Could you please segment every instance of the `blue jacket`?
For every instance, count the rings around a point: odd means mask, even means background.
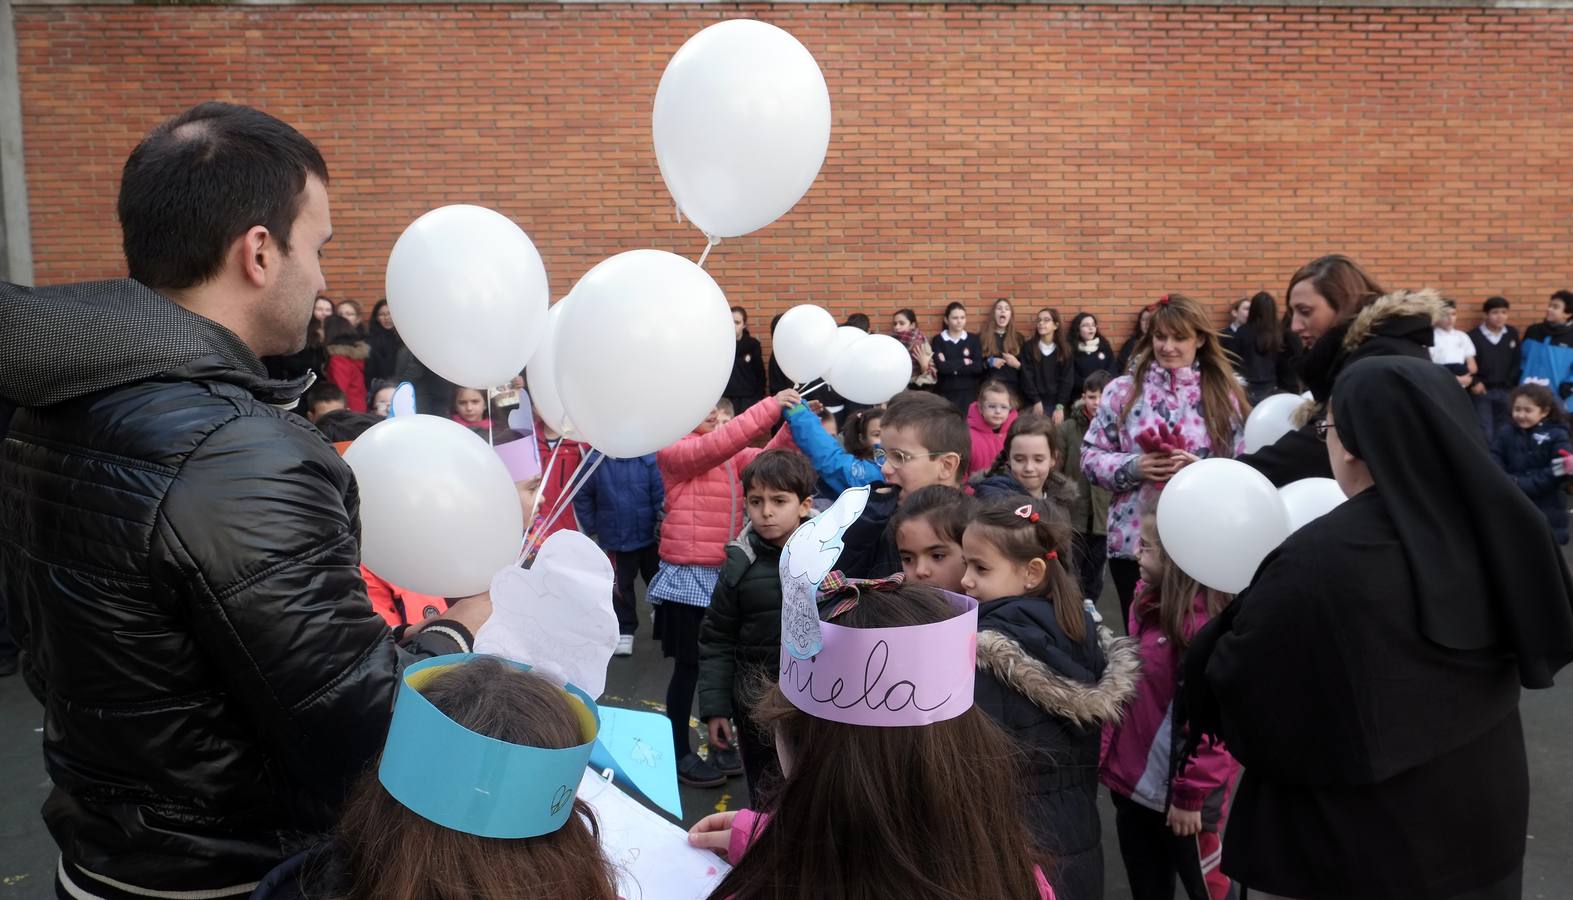
[[[596,535],[602,549],[613,552],[625,552],[644,548],[655,543],[658,516],[664,504],[665,491],[654,453],[639,458],[629,459],[606,458],[574,499],[574,510],[582,532]]]
[[[1545,420],[1528,430],[1509,425],[1500,430],[1492,444],[1491,453],[1494,459],[1546,516],[1558,542],[1565,545],[1568,541],[1568,515],[1566,498],[1563,488],[1564,478],[1552,473],[1552,463],[1561,459],[1560,450],[1572,450],[1567,427]]]
[[[872,484],[882,480],[880,466],[869,460],[860,459],[847,452],[838,441],[826,432],[818,417],[805,405],[801,404],[786,412],[786,419],[792,431],[792,436],[799,449],[806,455],[828,489],[828,496],[835,497],[850,488]]]

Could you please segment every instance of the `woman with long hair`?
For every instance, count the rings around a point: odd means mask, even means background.
[[[1247,395],[1253,405],[1277,392],[1298,393],[1298,378],[1288,366],[1288,358],[1284,352],[1284,338],[1275,301],[1271,293],[1259,292],[1249,299],[1247,320],[1235,333],[1235,350],[1239,359],[1237,370],[1246,383]]]
[[[1204,457],[1237,457],[1243,450],[1243,427],[1250,405],[1228,362],[1219,337],[1200,303],[1182,294],[1170,294],[1157,302],[1150,329],[1136,346],[1134,372],[1112,380],[1087,431],[1082,450],[1083,471],[1091,483],[1111,491],[1108,531],[1109,568],[1120,598],[1122,621],[1127,619],[1139,574],[1138,554],[1141,513],[1155,505],[1161,487],[1183,467]]]
[[[1141,339],[1148,334],[1156,305],[1149,304],[1138,311],[1134,324],[1133,331],[1122,345],[1118,353],[1117,366],[1110,374],[1118,375],[1128,372]]]
[[[1073,398],[1074,376],[1070,346],[1060,313],[1054,308],[1039,309],[1036,315],[1035,338],[1022,349],[1021,385],[1024,405],[1033,413],[1047,417],[1057,425],[1062,422]]]
[[[1116,376],[1124,370],[1108,338],[1102,333],[1098,319],[1093,313],[1083,311],[1077,314],[1071,321],[1069,340],[1072,350],[1073,381],[1071,391],[1073,396],[1080,393],[1083,382],[1095,371],[1104,371]]]
[[[1314,433],[1339,373],[1353,361],[1373,356],[1405,356],[1430,361],[1429,348],[1442,307],[1440,298],[1432,292],[1401,291],[1389,294],[1351,258],[1335,254],[1314,259],[1293,273],[1286,292],[1290,333],[1299,339],[1306,351],[1298,359],[1298,375],[1315,400],[1299,414],[1300,427],[1268,446],[1240,458],[1281,487],[1295,480],[1332,475],[1323,444]]]
[[[379,380],[393,380],[397,374],[399,350],[405,345],[399,335],[386,299],[381,299],[375,304],[367,327],[366,340],[370,347],[370,355],[367,361],[366,374],[368,381]]]

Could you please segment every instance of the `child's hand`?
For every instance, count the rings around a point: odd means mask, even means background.
[[[697,848],[711,850],[726,857],[730,844],[732,823],[739,811],[727,811],[706,816],[691,829],[688,836],[689,844]]]
[[[731,749],[733,742],[733,735],[730,721],[725,716],[717,716],[708,720],[708,734],[710,746],[722,749]]]
[[[1202,819],[1200,810],[1190,811],[1179,809],[1171,805],[1168,810],[1167,823],[1176,836],[1187,837],[1199,834],[1202,829]]]
[[[777,394],[774,399],[781,405],[783,409],[791,409],[799,405],[802,401],[801,395],[794,389],[789,388]]]

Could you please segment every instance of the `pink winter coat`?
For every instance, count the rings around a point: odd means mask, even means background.
[[[1220,742],[1204,739],[1196,756],[1185,764],[1170,785],[1170,766],[1174,751],[1173,709],[1184,651],[1167,640],[1154,612],[1143,615],[1141,599],[1131,609],[1127,632],[1138,640],[1142,676],[1121,720],[1104,728],[1100,779],[1110,790],[1156,812],[1167,812],[1166,802],[1186,811],[1203,811],[1205,828],[1218,831],[1226,809],[1229,786],[1240,767]],[[1198,592],[1184,630],[1188,639],[1208,622],[1205,592]],[[1135,594],[1140,599],[1148,588],[1139,582]]]
[[[725,545],[739,534],[744,523],[741,472],[762,450],[748,446],[765,435],[781,416],[780,403],[768,397],[708,434],[693,433],[656,454],[666,493],[659,556],[666,563],[719,567],[725,562]],[[790,429],[782,428],[766,449],[793,448]]]
[[[1112,558],[1134,559],[1138,552],[1141,514],[1155,508],[1162,484],[1144,480],[1137,466],[1143,451],[1139,440],[1143,432],[1164,422],[1190,453],[1203,458],[1215,456],[1239,457],[1244,451],[1243,416],[1236,416],[1232,445],[1221,452],[1212,447],[1202,409],[1199,365],[1173,371],[1154,364],[1147,372],[1141,395],[1122,424],[1120,416],[1135,387],[1132,374],[1118,377],[1107,386],[1085,434],[1082,449],[1082,470],[1090,483],[1111,491],[1106,552]]]
[[[969,406],[967,418],[971,439],[971,454],[969,476],[987,469],[993,464],[1003,448],[1006,436],[1010,426],[1018,419],[1018,411],[1012,410],[998,431],[993,430],[983,419],[978,403],[974,402]]]

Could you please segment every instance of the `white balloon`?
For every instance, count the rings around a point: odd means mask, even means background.
[[[1161,542],[1168,555],[1182,570],[1202,584],[1227,593],[1237,593],[1247,587],[1263,559],[1290,534],[1289,516],[1272,482],[1247,464],[1232,459],[1212,458],[1193,463],[1180,471],[1162,490],[1157,508],[1157,526]]]
[[[572,295],[571,294],[550,307],[545,324],[543,340],[536,352],[526,373],[527,387],[534,410],[544,422],[560,435],[572,436],[573,426],[561,400],[557,385],[556,364],[557,330],[561,315]]]
[[[1245,453],[1253,453],[1273,443],[1294,429],[1292,416],[1303,403],[1301,396],[1284,393],[1268,396],[1250,412],[1245,425],[1244,434]]]
[[[1326,514],[1342,503],[1346,498],[1342,490],[1333,478],[1308,478],[1293,482],[1279,489],[1279,494],[1288,514],[1291,533],[1298,530],[1309,522]]]
[[[688,260],[664,251],[646,249],[621,253],[602,262],[585,274],[573,289],[573,302],[563,310],[556,329],[556,369],[558,393],[580,438],[613,458],[633,458],[664,448],[685,435],[706,418],[723,393],[732,370],[736,347],[731,314],[724,294],[707,272]]]
[[[790,210],[814,182],[827,152],[831,126],[830,98],[824,77],[811,53],[787,31],[757,20],[739,19],[711,25],[689,39],[670,60],[659,84],[652,115],[654,145],[662,176],[682,212],[710,237],[733,237],[759,230]]]
[[[515,562],[523,539],[523,515],[516,490],[504,464],[486,441],[455,421],[430,415],[401,415],[374,425],[352,444],[343,457],[357,476],[361,503],[361,554],[365,567],[391,583],[411,591],[445,597],[464,597],[487,591],[497,571]]]
[[[783,314],[773,332],[773,359],[783,372],[797,384],[805,384],[824,375],[829,369],[834,359],[837,325],[830,313],[817,305],[803,304],[793,307]]]
[[[885,403],[906,388],[911,376],[911,358],[905,346],[889,335],[875,334],[861,337],[839,356],[829,375],[830,386],[840,395],[853,402],[872,405]]]
[[[386,273],[386,297],[401,339],[425,366],[448,381],[463,386],[484,389],[507,383],[526,367],[542,338],[548,303],[548,282],[542,259],[528,236],[507,217],[484,207],[453,204],[429,211],[409,225],[393,247]]]

